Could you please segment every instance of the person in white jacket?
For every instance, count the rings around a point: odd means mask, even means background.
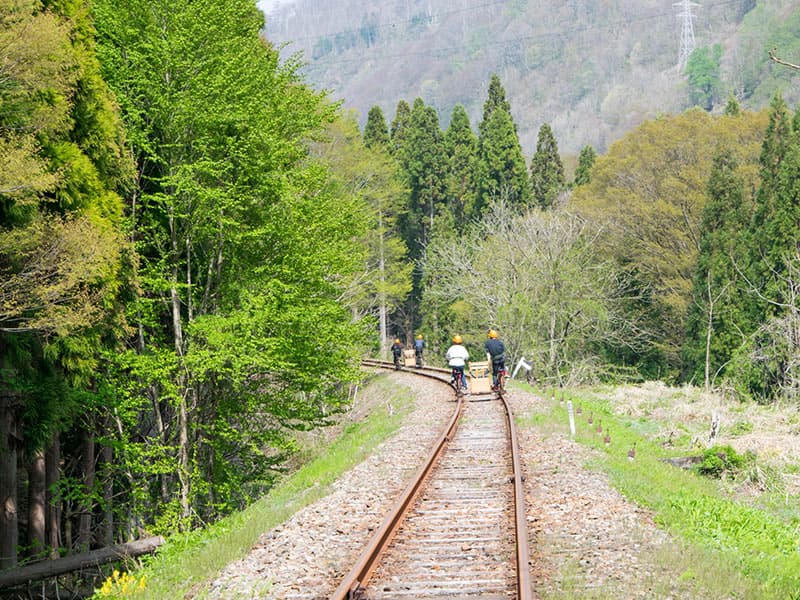
[[[463,341],[462,337],[456,333],[452,339],[453,343],[447,351],[446,356],[448,363],[452,370],[452,376],[451,383],[455,383],[456,374],[460,372],[462,389],[467,390],[466,379],[464,374],[466,365],[469,358],[469,354],[466,348],[462,345]]]

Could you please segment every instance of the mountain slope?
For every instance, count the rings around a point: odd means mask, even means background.
[[[437,108],[446,127],[453,105],[463,103],[475,126],[480,117],[491,72],[499,74],[508,94],[526,155],[534,153],[539,126],[550,123],[563,154],[576,154],[583,145],[591,144],[600,151],[642,120],[662,114],[679,112],[690,106],[686,78],[676,67],[681,45],[680,9],[668,0],[571,0],[555,3],[538,0],[377,0],[368,3],[358,0],[297,0],[280,6],[267,17],[266,36],[278,44],[286,44],[284,55],[302,51],[308,80],[358,111],[362,126],[371,105],[379,104],[390,121],[400,98],[411,102],[416,96]],[[696,47],[721,44],[723,51],[721,79],[715,109],[722,109],[729,93],[735,93],[745,108],[761,108],[782,84],[790,105],[796,94],[789,82],[788,69],[770,63],[767,53],[771,39],[794,45],[791,24],[800,2],[740,0],[713,0],[692,8]],[[771,75],[780,68],[785,74]]]

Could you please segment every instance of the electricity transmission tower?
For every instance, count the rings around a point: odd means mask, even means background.
[[[694,16],[692,12],[693,8],[701,6],[689,0],[680,0],[682,1],[673,3],[673,6],[679,7],[681,11],[677,16],[682,20],[680,49],[678,63],[678,69],[683,70],[687,64],[689,56],[695,48],[695,44],[693,24]]]

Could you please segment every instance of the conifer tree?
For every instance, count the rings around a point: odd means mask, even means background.
[[[735,96],[731,95],[729,97],[723,113],[727,116],[737,116],[740,114],[741,110],[740,106]]]
[[[492,74],[490,81],[487,95],[487,99],[484,104],[483,114],[481,123],[479,127],[480,134],[484,135],[484,128],[489,121],[493,113],[498,110],[511,114],[511,108],[510,104],[506,98],[505,90],[497,74]]]
[[[390,140],[388,128],[381,108],[377,104],[370,109],[363,136],[363,143],[368,148],[375,146],[380,146],[387,149],[389,148]]]
[[[408,207],[398,221],[399,229],[407,247],[409,258],[417,265],[430,238],[435,218],[441,213],[445,205],[445,183],[447,165],[443,133],[440,128],[438,115],[433,107],[426,106],[420,97],[414,101],[408,125],[405,129],[404,145],[399,147],[397,156],[405,175],[409,191]],[[413,271],[413,284],[412,291],[403,309],[401,330],[410,331],[419,323],[419,304],[421,296],[421,274],[418,268]]]
[[[427,240],[435,216],[440,211],[445,199],[446,158],[443,133],[440,128],[438,116],[434,108],[425,105],[421,98],[417,98],[414,103],[408,128],[403,153],[405,160],[403,164],[408,176],[410,192],[408,217],[410,221],[406,239],[412,257],[418,258]]]
[[[403,161],[401,154],[405,145],[406,136],[411,117],[411,108],[407,101],[401,99],[398,103],[395,116],[391,124],[390,138],[391,140],[391,153],[397,157],[402,163]]]
[[[581,149],[578,160],[578,164],[574,176],[573,185],[577,186],[589,183],[591,180],[591,170],[594,164],[596,157],[596,153],[594,149],[591,145],[586,145]]]
[[[446,191],[448,207],[453,217],[454,226],[461,230],[465,224],[467,216],[472,212],[476,199],[474,171],[476,164],[478,143],[469,123],[469,118],[463,105],[459,104],[454,107],[445,137],[446,152],[448,159],[448,165],[446,181]]]
[[[749,250],[748,267],[747,272],[751,280],[754,293],[750,295],[750,312],[752,320],[746,330],[750,332],[765,319],[770,310],[764,302],[758,299],[755,290],[761,290],[773,278],[771,261],[775,259],[775,253],[770,250],[775,244],[783,242],[772,238],[779,184],[779,175],[784,159],[788,153],[793,136],[791,116],[781,95],[777,93],[770,105],[769,120],[759,158],[759,167],[760,183],[756,194],[753,218],[748,230],[746,246]]]
[[[530,182],[525,161],[519,141],[516,126],[510,111],[510,105],[505,96],[505,92],[497,76],[493,75],[490,82],[488,97],[484,105],[484,117],[479,126],[478,158],[476,172],[476,187],[478,195],[473,208],[468,216],[470,219],[478,217],[491,200],[502,198],[514,206],[526,206],[530,200]]]
[[[558,195],[565,188],[565,178],[563,164],[560,157],[556,140],[549,124],[545,123],[540,128],[538,135],[537,148],[532,160],[530,169],[532,194],[533,201],[542,208],[551,208]]]
[[[737,171],[738,164],[731,150],[722,150],[715,155],[708,183],[708,200],[703,210],[700,232],[700,245],[693,284],[693,301],[690,305],[687,321],[687,336],[684,354],[689,374],[685,378],[704,382],[707,390],[716,374],[722,376],[733,355],[743,342],[741,322],[742,295],[747,292],[737,269],[737,262],[741,262],[741,234],[751,218],[751,207],[746,202],[743,182]]]
[[[742,255],[739,268],[746,282],[746,290],[741,299],[741,315],[736,325],[748,340],[737,352],[733,360],[736,387],[745,393],[765,399],[771,398],[780,385],[780,359],[757,361],[753,357],[763,357],[770,353],[766,349],[773,343],[763,329],[770,320],[780,316],[781,309],[779,305],[786,268],[787,252],[797,236],[790,222],[796,212],[795,201],[790,195],[797,192],[792,178],[798,175],[794,155],[796,142],[790,114],[780,94],[776,94],[770,105],[769,120],[761,147],[759,162],[760,183],[755,196],[752,216],[740,242]]]
[[[89,544],[97,493],[94,461],[75,461],[78,450],[84,457],[93,452],[95,436],[100,433],[94,410],[105,403],[100,368],[103,350],[114,351],[125,324],[118,306],[120,292],[128,287],[131,277],[123,266],[129,258],[124,240],[122,190],[132,172],[115,103],[99,73],[91,22],[83,6],[72,2],[24,2],[0,2],[0,167],[0,347],[0,397],[10,392],[16,403],[0,407],[0,563],[0,569],[16,561],[16,525],[8,526],[9,484],[17,494],[13,481],[18,447],[6,448],[5,440],[19,438],[24,442],[23,463],[28,471],[27,549],[36,555],[49,545],[57,554],[62,524],[57,499],[44,484],[59,485],[63,469],[71,469],[60,492],[73,498],[81,516],[70,524],[77,533],[74,539],[80,547]],[[59,461],[59,433],[69,430],[73,444]]]

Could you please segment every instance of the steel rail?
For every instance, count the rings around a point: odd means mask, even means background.
[[[418,470],[398,501],[389,512],[380,527],[374,534],[354,565],[342,581],[332,596],[330,600],[343,600],[360,597],[361,593],[373,572],[381,554],[389,544],[409,508],[443,451],[446,444],[451,438],[456,429],[463,407],[463,398],[459,396],[454,413],[447,427],[435,444],[425,463]],[[394,365],[390,363],[378,364],[383,361],[362,361],[368,366],[377,366],[394,369]],[[446,380],[432,374],[417,373],[435,379],[449,385]]]
[[[514,483],[514,498],[516,543],[518,600],[530,600],[532,597],[529,567],[530,555],[528,540],[526,509],[523,490],[524,479],[522,472],[518,440],[513,420],[513,415],[505,395],[498,394],[503,403],[508,421],[508,429],[510,433]]]
[[[364,597],[365,587],[375,568],[382,553],[388,546],[432,469],[455,431],[463,406],[463,397],[459,396],[456,409],[445,431],[436,442],[427,460],[417,472],[413,480],[408,486],[360,555],[356,563],[333,594],[330,600],[344,600]],[[518,600],[532,600],[529,566],[530,556],[527,532],[527,523],[523,488],[524,480],[522,473],[519,446],[510,406],[503,394],[497,394],[503,403],[508,425],[512,458],[516,544]],[[433,367],[410,368],[410,372],[449,384],[450,370]],[[394,364],[387,361],[364,359],[362,365],[395,370]]]

